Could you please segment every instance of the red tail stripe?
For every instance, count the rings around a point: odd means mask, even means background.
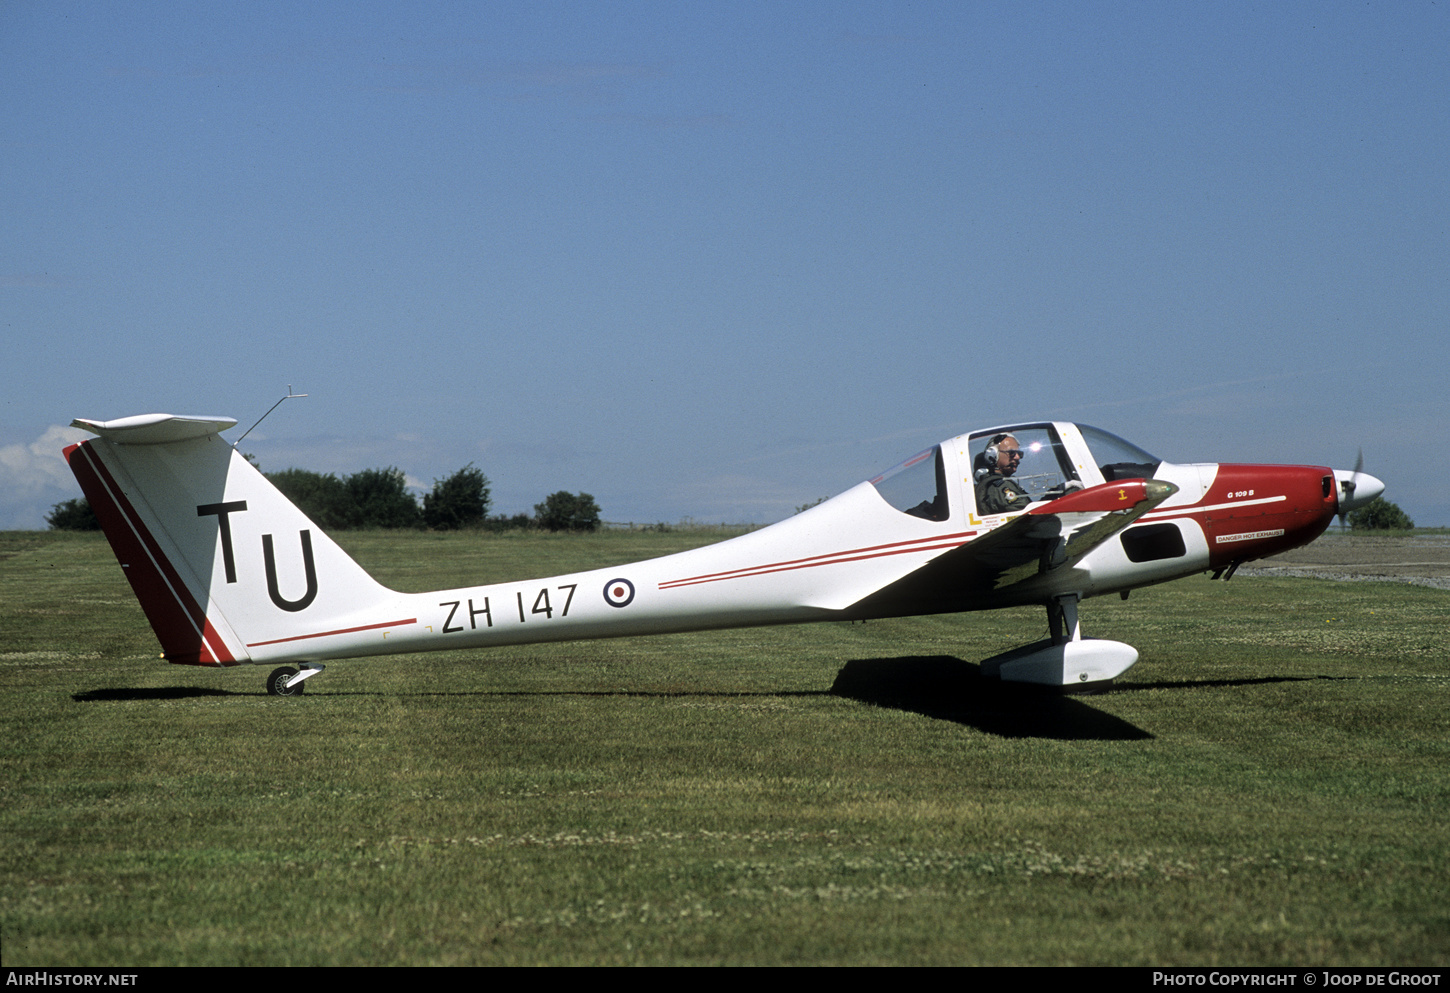
[[[187,664],[226,665],[237,661],[141,518],[92,446],[94,442],[88,441],[65,450],[69,464],[102,525],[103,530],[169,660]]]

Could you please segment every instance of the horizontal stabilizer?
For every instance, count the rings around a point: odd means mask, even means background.
[[[235,418],[182,416],[158,413],[101,421],[78,418],[72,421],[71,426],[94,433],[115,444],[135,444],[144,445],[170,443],[216,434],[235,426],[237,422]]]

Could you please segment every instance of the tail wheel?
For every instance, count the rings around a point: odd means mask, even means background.
[[[300,696],[305,688],[305,683],[299,682],[294,685],[288,686],[289,681],[298,674],[298,669],[283,666],[276,669],[270,674],[267,680],[267,691],[270,695],[279,696]]]

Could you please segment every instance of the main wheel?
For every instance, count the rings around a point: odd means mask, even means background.
[[[287,685],[292,678],[298,674],[298,669],[283,666],[276,669],[270,674],[267,680],[267,690],[270,695],[283,696],[297,696],[302,694],[305,688],[305,683],[301,682],[291,686]]]

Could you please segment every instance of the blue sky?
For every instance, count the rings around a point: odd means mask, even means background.
[[[492,479],[496,512],[523,512],[557,489],[594,493],[608,521],[770,521],[873,475],[932,442],[976,427],[1047,417],[1095,423],[1173,461],[1299,462],[1350,468],[1357,452],[1420,525],[1450,524],[1446,319],[1450,302],[1450,4],[1396,3],[663,3],[0,3],[0,446],[0,528],[37,528],[53,503],[80,494],[59,457],[71,420],[159,412],[235,416],[245,428],[290,387],[310,398],[286,403],[243,444],[267,468],[344,472],[396,464],[422,487],[472,461]]]

